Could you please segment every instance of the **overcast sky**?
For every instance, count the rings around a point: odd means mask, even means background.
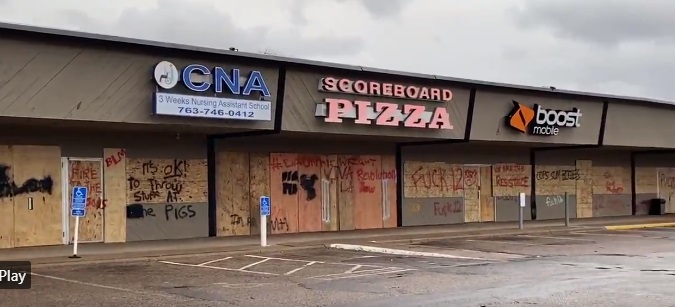
[[[465,78],[615,94],[675,100],[675,1],[670,0],[388,0],[6,0],[0,0],[0,17],[2,21],[220,48],[236,47],[243,51],[258,52],[267,49],[275,50],[279,55]]]

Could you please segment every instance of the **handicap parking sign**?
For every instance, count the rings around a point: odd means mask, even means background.
[[[260,199],[260,214],[264,216],[268,216],[270,215],[271,205],[270,197],[266,196],[261,196]]]
[[[87,187],[75,186],[72,193],[72,204],[71,215],[74,216],[81,216],[79,217],[85,216],[86,212],[86,202],[88,194],[88,190]]]

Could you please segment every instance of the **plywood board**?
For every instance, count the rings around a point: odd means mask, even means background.
[[[321,165],[322,158],[320,155],[304,154],[298,154],[298,181],[299,185],[298,194],[298,232],[317,232],[322,230],[323,221],[322,220],[322,202],[323,192],[320,178],[322,170]]]
[[[232,232],[233,235],[250,235],[251,216],[250,205],[250,178],[249,167],[250,163],[249,159],[250,157],[248,153],[237,153],[229,157],[232,159],[227,161],[227,167],[230,174],[230,183],[232,189],[230,193],[232,210],[231,222],[235,222]]]
[[[322,218],[323,222],[322,231],[336,231],[340,229],[340,220],[338,208],[338,191],[339,187],[338,168],[337,156],[333,155],[321,156],[321,173],[322,195]]]
[[[11,191],[6,188],[13,186],[14,181],[13,172],[13,157],[9,146],[1,145],[0,148],[0,184],[5,188],[0,196],[0,248],[9,248],[14,247],[14,200],[11,195],[12,195]]]
[[[104,160],[104,187],[103,191],[104,195],[104,241],[107,242],[126,242],[126,153],[125,149],[117,148],[105,148],[103,152]]]
[[[336,170],[336,175],[338,179],[338,200],[339,222],[339,229],[343,231],[346,230],[355,230],[354,219],[354,208],[355,198],[354,189],[355,183],[353,179],[354,175],[353,166],[352,167],[353,161],[359,160],[357,156],[339,155],[337,159],[338,164]]]
[[[480,218],[480,167],[476,166],[463,166],[464,206],[464,211],[465,215],[464,220],[467,222],[478,222]]]
[[[617,195],[630,193],[630,177],[625,178],[625,171],[623,167],[592,167],[593,181],[593,195]]]
[[[382,190],[382,167],[381,160],[379,155],[362,155],[352,162],[353,171],[354,193],[354,225],[355,229],[368,229],[381,228],[383,219],[382,213],[384,204]]]
[[[528,196],[531,192],[531,165],[503,164],[496,164],[492,166],[492,191],[494,196],[514,196],[524,192]]]
[[[271,232],[275,234],[284,233],[294,233],[298,232],[298,195],[301,188],[299,185],[299,178],[297,160],[299,155],[290,153],[272,153],[270,156],[270,180],[272,208],[271,207],[270,226]]]
[[[246,153],[234,152],[216,152],[216,188],[217,192],[216,199],[217,214],[216,215],[218,231],[216,236],[228,236],[246,234],[250,234],[250,211],[249,190],[250,186],[249,177],[249,155]]]
[[[479,182],[480,192],[480,222],[488,222],[495,221],[495,207],[494,199],[492,191],[492,167],[488,166],[480,166],[480,178]]]
[[[265,153],[251,153],[249,166],[250,172],[250,218],[246,221],[250,228],[250,234],[260,234],[260,229],[259,221],[260,213],[260,196],[270,196],[269,160],[269,154]]]
[[[207,174],[206,159],[127,159],[127,181],[130,188],[127,193],[127,202],[132,203],[156,203],[160,204],[167,203],[196,203],[207,202]]]
[[[88,191],[86,214],[84,217],[79,219],[79,229],[78,240],[83,243],[92,242],[102,242],[104,234],[103,225],[104,219],[103,182],[102,161],[88,160],[69,160],[68,165],[68,186],[67,190],[71,195],[74,187],[86,187]],[[76,219],[71,216],[69,223],[71,237],[70,242],[74,241]]]
[[[576,160],[576,167],[579,171],[579,178],[576,183],[577,212],[577,218],[588,218],[593,217],[593,172],[592,161],[588,160]]]
[[[56,146],[11,146],[13,161],[13,179],[17,187],[14,194],[15,240],[15,247],[49,245],[61,244],[63,231],[62,220],[61,165],[61,155],[60,148]],[[29,199],[33,199],[33,211],[28,207]]]
[[[462,165],[450,164],[442,162],[430,162],[404,161],[404,198],[448,197],[459,197],[463,196],[463,180]]]
[[[398,222],[397,211],[397,179],[396,160],[394,155],[383,155],[381,157],[383,177],[384,182],[383,185],[384,189],[385,207],[383,213],[383,228],[390,228],[397,227]]]
[[[537,195],[561,195],[565,193],[572,194],[576,194],[576,182],[580,179],[579,172],[575,166],[542,166],[538,165],[536,168],[536,191]]]

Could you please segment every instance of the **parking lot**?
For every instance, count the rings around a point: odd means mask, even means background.
[[[556,233],[437,239],[419,243],[381,242],[376,244],[396,249],[435,251],[448,257],[417,257],[328,249],[322,249],[229,256],[190,256],[158,260],[41,267],[34,268],[32,290],[3,290],[3,306],[88,306],[94,303],[103,306],[135,305],[142,306],[389,306],[476,306],[476,302],[486,299],[487,306],[501,306],[498,302],[527,301],[548,306],[575,306],[545,300],[550,296],[558,295],[557,291],[569,291],[591,303],[610,306],[624,306],[606,304],[617,297],[640,294],[640,287],[654,282],[647,297],[634,297],[634,303],[661,303],[662,295],[670,295],[670,289],[664,285],[672,281],[675,274],[675,228],[656,228],[628,231],[586,230]],[[592,288],[599,283],[611,283],[612,287],[599,290]],[[603,295],[603,291],[619,291],[622,287],[631,288],[623,292]],[[533,285],[540,289],[535,294],[531,290]],[[623,297],[625,302],[631,302],[632,297]]]
[[[557,233],[553,233],[482,237],[466,239],[450,239],[432,240],[411,245],[431,247],[452,252],[465,250],[516,255],[525,257],[540,256],[606,254],[633,254],[668,252],[674,250],[672,244],[675,237],[675,228],[647,228],[636,230],[585,230]],[[642,249],[636,251],[632,246],[638,242]]]

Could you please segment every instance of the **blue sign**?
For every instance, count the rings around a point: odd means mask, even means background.
[[[182,69],[178,69],[175,65],[167,61],[162,61],[155,66],[154,73],[155,80],[159,86],[165,89],[172,89],[178,84],[180,75],[180,80],[186,88],[194,92],[204,92],[212,88],[217,93],[221,93],[226,90],[232,94],[249,96],[252,92],[260,92],[261,96],[270,97],[271,93],[260,71],[251,71],[247,77],[241,76],[240,69],[235,68],[228,71],[222,67],[215,67],[212,69],[200,64],[191,64]]]
[[[78,216],[83,217],[86,213],[86,207],[87,201],[88,191],[87,187],[75,186],[72,193],[72,203],[71,216]]]
[[[260,199],[260,209],[261,215],[265,216],[269,216],[270,214],[271,208],[271,204],[270,197],[266,196],[261,196]]]
[[[71,216],[76,217],[84,217],[86,214],[86,210],[84,209],[72,209],[71,212]]]

